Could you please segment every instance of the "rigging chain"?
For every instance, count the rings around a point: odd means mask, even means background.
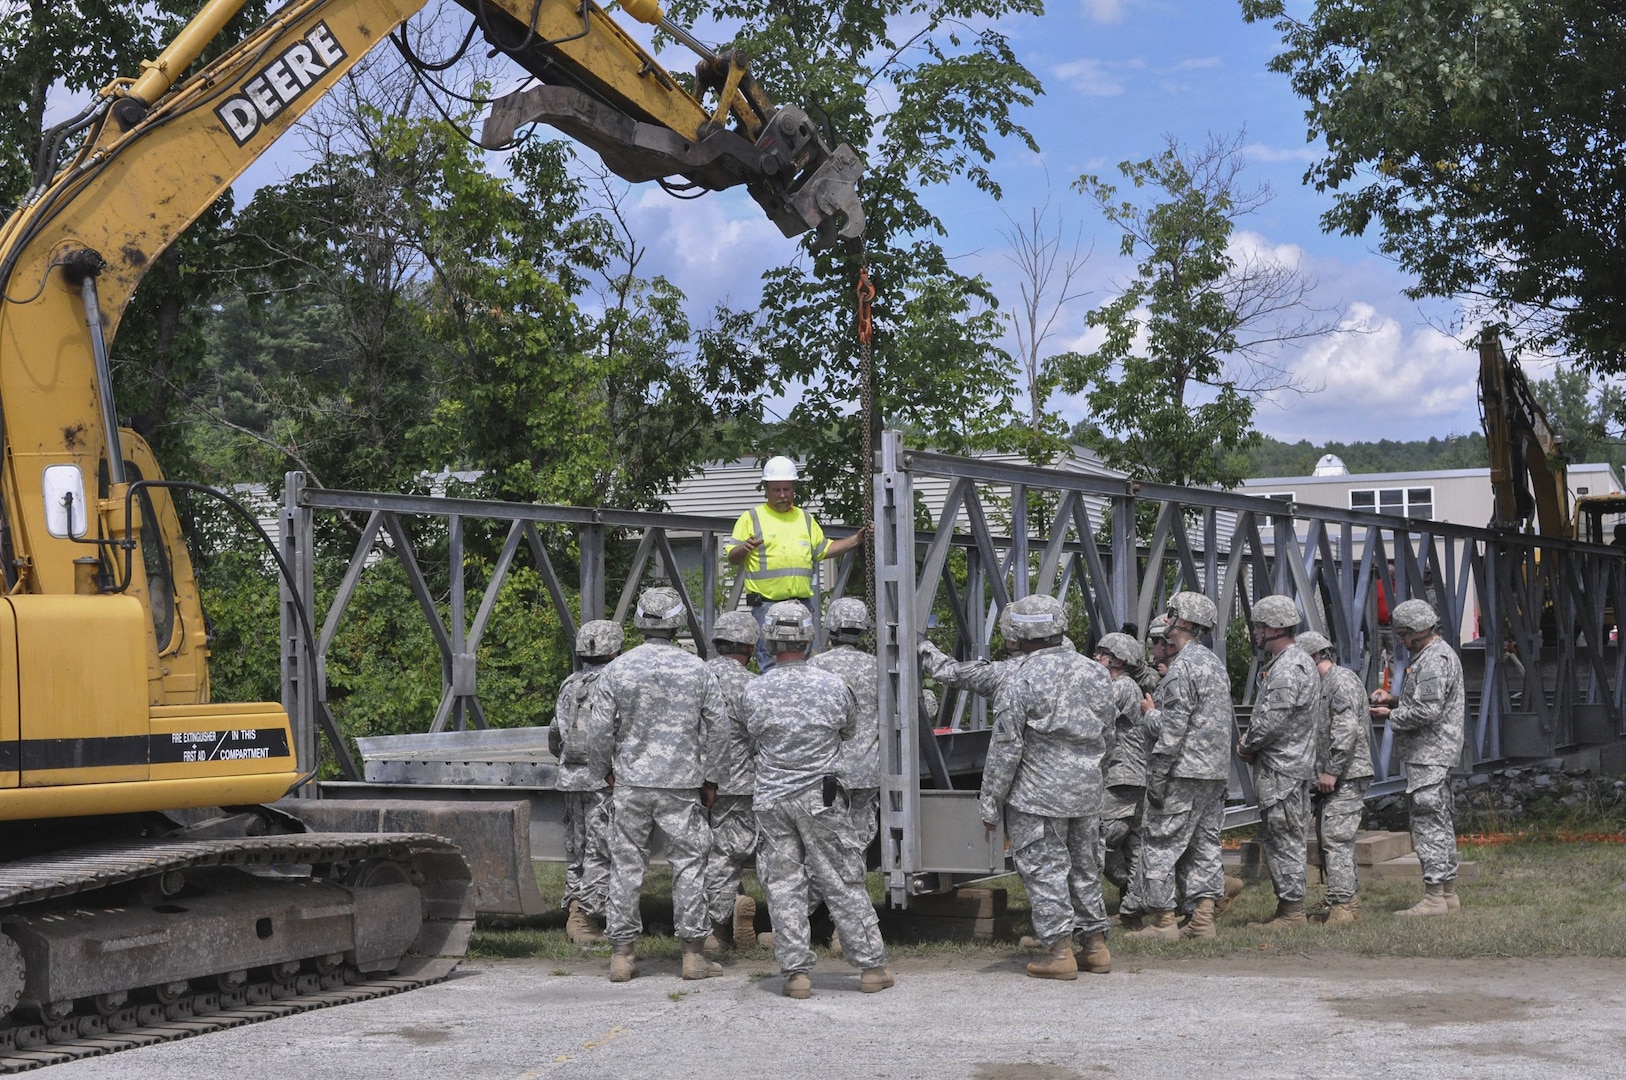
[[[872,616],[877,610],[875,553],[881,540],[875,535],[874,499],[875,448],[873,444],[873,420],[875,405],[875,374],[874,369],[872,305],[876,292],[869,276],[866,249],[860,246],[859,269],[856,287],[857,309],[857,335],[860,353],[861,457],[862,462],[863,522],[870,531],[870,548],[865,553],[866,603]]]

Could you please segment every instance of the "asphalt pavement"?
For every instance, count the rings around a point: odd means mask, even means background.
[[[52,1067],[47,1080],[171,1080],[198,1076],[234,1080],[354,1080],[541,1077],[762,1078],[894,1077],[1042,1080],[1101,1076],[1220,1080],[1323,1077],[1447,1078],[1626,1077],[1626,963],[1583,959],[1550,961],[1372,959],[1336,954],[1121,961],[1114,973],[1066,983],[1029,979],[1020,970],[1026,956],[1013,952],[907,960],[893,965],[898,985],[876,996],[859,994],[855,970],[824,960],[813,976],[814,998],[795,1002],[779,996],[781,979],[768,962],[740,961],[721,977],[690,984],[676,978],[676,962],[647,964],[631,984],[610,985],[605,961],[470,961],[448,982],[393,997],[313,1012],[183,1041]]]

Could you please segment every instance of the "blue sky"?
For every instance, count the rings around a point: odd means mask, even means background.
[[[1276,198],[1238,226],[1240,249],[1287,259],[1318,283],[1314,302],[1360,332],[1331,335],[1279,356],[1304,392],[1278,392],[1260,403],[1257,426],[1274,437],[1317,441],[1440,436],[1477,430],[1476,359],[1443,330],[1457,315],[1452,304],[1414,302],[1401,295],[1408,279],[1376,252],[1376,239],[1327,236],[1318,223],[1330,200],[1300,183],[1315,148],[1306,145],[1302,103],[1266,65],[1280,43],[1271,27],[1245,25],[1233,0],[1052,0],[1044,17],[1011,18],[1001,25],[1023,62],[1043,81],[1046,93],[1020,115],[1042,149],[1036,156],[1014,139],[1002,143],[993,171],[1005,194],[998,202],[967,184],[932,190],[927,197],[949,229],[944,245],[962,269],[987,275],[1009,307],[1018,292],[1004,232],[1047,200],[1094,251],[1078,280],[1089,294],[1063,312],[1051,349],[1091,346],[1085,312],[1113,297],[1131,268],[1118,254],[1118,235],[1070,185],[1083,172],[1116,180],[1118,162],[1157,155],[1169,135],[1188,145],[1245,133],[1246,182],[1267,182]],[[654,270],[682,284],[701,313],[717,298],[746,303],[755,297],[757,270],[794,255],[746,197],[725,193],[680,206],[654,188],[634,194],[639,225],[651,243]],[[1051,401],[1071,421],[1085,414],[1082,400]],[[664,58],[672,67],[689,61],[675,54]]]
[[[1318,283],[1314,301],[1344,325],[1362,328],[1305,344],[1276,358],[1302,389],[1272,394],[1259,404],[1259,429],[1283,439],[1316,441],[1440,436],[1477,430],[1476,360],[1440,327],[1451,325],[1457,310],[1448,303],[1419,304],[1401,295],[1408,280],[1376,252],[1376,239],[1327,236],[1318,223],[1330,200],[1300,183],[1315,148],[1306,145],[1302,103],[1266,65],[1280,44],[1272,29],[1243,23],[1235,0],[1050,0],[1045,16],[1012,18],[1001,24],[1021,59],[1043,82],[1046,93],[1019,116],[1042,147],[1037,156],[1013,138],[1002,143],[992,172],[1005,191],[999,202],[966,183],[931,190],[926,197],[949,229],[944,245],[961,269],[987,275],[1009,308],[1017,295],[1017,277],[1008,257],[1008,215],[1021,220],[1047,201],[1094,251],[1077,282],[1086,295],[1063,311],[1048,350],[1092,347],[1084,314],[1114,295],[1132,267],[1118,256],[1118,235],[1070,185],[1083,172],[1116,180],[1118,162],[1155,156],[1170,135],[1187,145],[1245,132],[1246,182],[1267,182],[1275,199],[1239,225],[1237,251],[1290,261]],[[649,253],[640,273],[666,275],[687,292],[697,320],[721,300],[744,306],[757,299],[761,271],[798,255],[743,192],[735,190],[683,203],[646,184],[628,195],[629,219]],[[238,184],[240,203],[258,185],[300,169],[297,130]],[[1050,403],[1071,421],[1084,416],[1083,401],[1060,398]],[[660,54],[667,67],[688,68],[694,60],[679,46]],[[647,44],[644,27],[627,28]],[[702,39],[723,34],[695,27]]]

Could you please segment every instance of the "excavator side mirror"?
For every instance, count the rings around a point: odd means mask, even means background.
[[[42,484],[47,532],[54,538],[82,538],[88,530],[85,492],[82,473],[78,466],[69,464],[58,464],[45,467]]]

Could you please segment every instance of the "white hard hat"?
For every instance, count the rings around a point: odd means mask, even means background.
[[[795,481],[799,479],[795,463],[790,458],[783,456],[776,456],[771,458],[765,463],[762,476],[762,482],[783,481]]]

